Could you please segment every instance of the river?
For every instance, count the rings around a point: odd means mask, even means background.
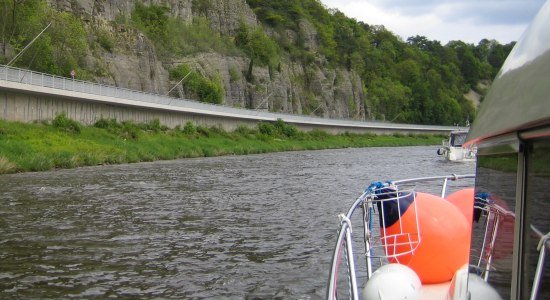
[[[344,212],[366,186],[372,181],[437,175],[474,173],[475,164],[446,162],[436,154],[437,146],[425,147],[370,148],[276,153],[271,154],[190,159],[125,165],[103,166],[46,172],[0,175],[0,298],[109,298],[113,297],[190,299],[206,298],[315,299],[324,298],[331,253],[336,238],[337,214]]]

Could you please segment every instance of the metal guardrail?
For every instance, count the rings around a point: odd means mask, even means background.
[[[183,99],[133,90],[107,85],[84,81],[22,69],[0,65],[0,88],[2,87],[1,80],[37,86],[87,94],[151,103],[166,105],[183,108],[189,108],[210,111],[225,114],[239,115],[243,118],[263,120],[275,120],[280,119],[290,123],[312,124],[332,126],[341,126],[363,128],[379,128],[413,130],[440,131],[448,131],[455,130],[455,127],[445,126],[420,125],[402,124],[371,121],[358,121],[317,117],[293,115],[289,114],[264,112],[255,110],[235,108],[221,105],[209,104],[187,99]]]

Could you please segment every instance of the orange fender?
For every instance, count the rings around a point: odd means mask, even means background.
[[[467,221],[462,212],[448,201],[434,195],[417,192],[415,198],[416,206],[410,205],[405,212],[401,214],[401,222],[397,222],[386,228],[381,228],[382,241],[386,248],[386,253],[389,257],[390,262],[397,262],[408,266],[416,272],[422,283],[438,283],[450,281],[457,270],[468,263],[469,256],[471,221]],[[406,245],[407,237],[401,233],[410,233],[414,235],[417,231],[415,209],[417,209],[420,234],[420,242],[414,252],[391,257],[410,250],[410,246]]]
[[[473,221],[474,201],[474,188],[467,188],[455,192],[447,196],[445,199],[450,202],[458,208],[470,223]]]

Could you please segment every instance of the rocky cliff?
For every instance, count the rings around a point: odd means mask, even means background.
[[[147,5],[156,5],[170,8],[167,12],[171,17],[190,23],[197,17],[207,18],[210,28],[221,35],[233,40],[239,27],[243,23],[252,28],[260,28],[270,35],[274,35],[260,25],[254,13],[244,0],[164,0],[136,1],[116,0],[49,0],[48,3],[57,10],[69,12],[84,21],[90,40],[98,40],[101,35],[106,35],[114,44],[109,47],[91,47],[85,60],[85,67],[94,74],[94,80],[127,88],[163,94],[167,93],[179,80],[170,80],[169,71],[181,64],[185,64],[203,76],[210,78],[220,78],[225,94],[223,105],[288,113],[315,115],[327,117],[365,119],[363,84],[359,75],[344,68],[327,67],[320,55],[311,63],[296,62],[283,54],[276,71],[271,70],[266,66],[257,65],[250,69],[250,59],[245,55],[219,53],[213,50],[177,56],[161,57],[153,43],[143,32],[120,21],[129,19],[137,2]],[[300,20],[300,35],[306,48],[313,52],[317,50],[317,34],[314,27],[306,20]],[[290,41],[297,38],[298,33],[289,31],[287,34]],[[179,85],[176,94],[189,97]]]

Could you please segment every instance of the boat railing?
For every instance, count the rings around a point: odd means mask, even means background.
[[[363,230],[363,242],[366,267],[366,275],[367,279],[371,277],[377,261],[379,265],[392,261],[399,261],[400,256],[413,252],[421,241],[420,229],[416,209],[416,202],[413,198],[406,201],[399,201],[411,197],[415,197],[416,186],[423,182],[436,183],[441,186],[440,195],[444,198],[449,188],[449,182],[461,179],[471,179],[476,176],[472,174],[464,175],[453,175],[425,177],[371,184],[353,203],[346,214],[341,214],[337,240],[333,254],[327,289],[327,299],[338,299],[339,282],[343,279],[337,277],[345,271],[347,278],[348,291],[350,299],[359,299],[359,290],[354,252],[354,241],[352,237],[353,231]],[[416,229],[403,231],[400,217],[397,221],[397,230],[385,232],[384,215],[385,203],[390,203],[393,200],[397,205],[397,210],[401,211],[400,202],[414,204],[414,213],[410,218],[416,219]],[[352,221],[361,212],[361,219],[358,228],[353,228]],[[382,230],[374,224],[377,220]],[[339,268],[345,264],[341,260],[346,262],[343,271]],[[378,209],[378,216],[374,211]],[[380,230],[380,234],[373,233]]]
[[[513,222],[516,214],[495,202],[489,194],[476,195],[474,203],[474,210],[479,210],[485,214],[485,226],[483,242],[479,256],[473,255],[471,256],[478,259],[477,265],[471,265],[482,278],[488,282],[490,273],[498,270],[491,264],[495,249],[496,240],[500,230],[506,220]],[[550,232],[544,234],[532,224],[530,226],[532,232],[539,240],[537,248],[539,255],[532,287],[530,300],[537,300],[537,295],[543,273],[544,265],[546,254],[550,249]]]
[[[478,258],[477,264],[470,266],[476,269],[476,273],[481,276],[486,281],[488,280],[490,272],[495,270],[492,264],[493,252],[495,248],[496,240],[499,233],[499,230],[505,219],[515,219],[515,214],[498,204],[493,202],[489,195],[482,195],[476,195],[474,203],[474,211],[478,211],[483,212],[485,216],[484,224],[484,234],[483,241]]]
[[[537,299],[538,293],[543,275],[545,260],[547,251],[550,250],[550,232],[544,234],[533,225],[531,225],[531,229],[539,239],[539,242],[537,246],[537,251],[539,251],[539,257],[537,262],[537,266],[535,272],[535,276],[533,282],[530,299],[533,300]]]

